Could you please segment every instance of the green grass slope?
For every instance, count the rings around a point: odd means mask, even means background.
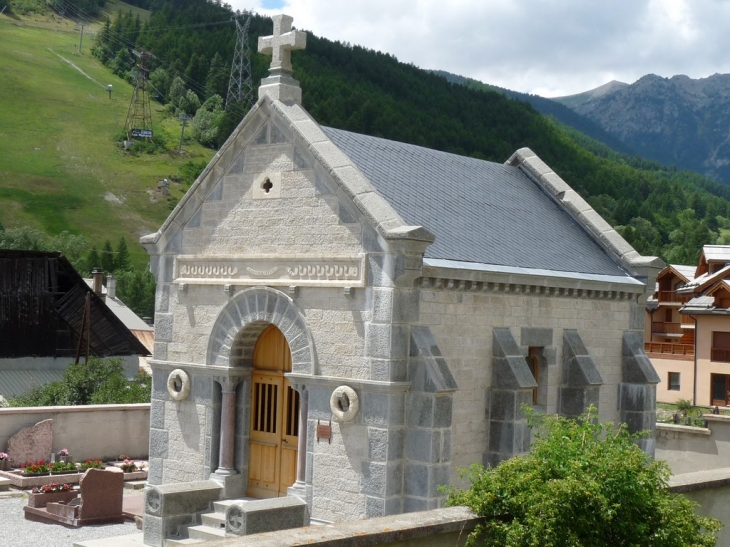
[[[0,153],[0,222],[4,227],[33,226],[53,235],[65,230],[83,235],[98,249],[107,238],[115,244],[123,235],[129,243],[133,261],[137,265],[145,264],[146,254],[138,243],[139,236],[157,229],[185,191],[181,184],[172,184],[169,196],[162,196],[157,189],[159,179],[177,177],[182,166],[189,161],[208,161],[215,152],[189,142],[180,156],[176,152],[181,127],[175,119],[166,118],[158,105],[153,104],[155,140],[165,142],[167,150],[152,154],[131,154],[120,149],[116,141],[123,129],[133,87],[113,75],[90,54],[91,36],[84,37],[83,53],[78,55],[79,34],[69,28],[68,22],[49,15],[32,18],[6,17],[0,18]],[[111,101],[105,88],[110,82],[114,88]]]

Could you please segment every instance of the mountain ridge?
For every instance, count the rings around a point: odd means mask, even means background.
[[[666,164],[696,171],[724,184],[730,184],[730,74],[717,74],[704,78],[693,79],[685,75],[677,75],[667,78],[652,74],[647,74],[632,84],[591,98],[572,107],[575,112],[590,119],[608,133],[643,156]],[[587,96],[590,91],[576,96]]]

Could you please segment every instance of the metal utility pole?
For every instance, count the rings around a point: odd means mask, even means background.
[[[151,117],[151,108],[149,95],[146,84],[148,77],[148,70],[146,66],[146,60],[153,55],[146,51],[139,52],[134,49],[134,53],[140,59],[132,98],[130,104],[124,130],[127,135],[127,139],[138,138],[142,138],[152,140],[153,136]]]
[[[184,113],[177,118],[182,122],[181,134],[178,151],[178,153],[182,153],[182,147],[185,127],[187,122],[190,118],[190,116]]]
[[[80,36],[79,51],[79,55],[83,54],[82,53],[82,46],[84,30],[84,27],[87,26],[85,22],[80,22],[81,27]]]
[[[253,92],[248,39],[248,31],[250,24],[251,18],[250,15],[242,26],[236,17],[232,17],[236,26],[237,37],[232,64],[226,101],[226,110],[233,103],[238,103],[242,105],[246,111],[253,105]]]

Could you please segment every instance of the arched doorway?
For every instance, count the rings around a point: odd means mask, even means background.
[[[292,369],[291,351],[283,333],[274,325],[270,325],[259,336],[254,347],[251,402],[251,416],[249,446],[249,475],[247,495],[258,498],[285,496],[288,488],[296,481],[299,414],[299,394],[293,389],[284,374]]]

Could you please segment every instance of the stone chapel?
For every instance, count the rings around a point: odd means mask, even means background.
[[[153,546],[185,520],[170,509],[182,493],[218,486],[215,496],[226,499],[297,496],[305,500],[312,519],[332,522],[435,508],[443,501],[437,487],[458,480],[459,469],[476,462],[493,464],[529,450],[530,433],[519,405],[528,403],[545,412],[575,417],[594,403],[601,419],[627,422],[632,430],[654,429],[656,375],[643,350],[644,305],[664,264],[657,258],[641,256],[532,151],[523,147],[502,165],[318,125],[301,105],[301,88],[292,77],[291,50],[305,47],[306,33],[291,28],[291,17],[274,17],[274,35],[259,40],[259,50],[272,55],[271,75],[262,81],[258,101],[157,232],[142,238],[157,280],[150,443],[149,485],[145,519],[145,542]],[[652,437],[643,440],[645,450],[653,453]]]

